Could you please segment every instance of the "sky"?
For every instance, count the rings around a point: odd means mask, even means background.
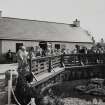
[[[30,19],[39,20],[55,22],[64,23],[72,24],[72,23],[76,18],[80,20],[80,23],[81,27],[87,30],[94,36],[96,41],[100,41],[100,40],[102,37],[105,41],[105,0],[0,0],[0,9],[2,12],[2,16],[5,17],[10,17],[21,18]]]

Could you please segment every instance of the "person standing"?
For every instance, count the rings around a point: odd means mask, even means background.
[[[26,70],[27,72],[28,68],[28,61],[27,63],[28,57],[28,52],[26,50],[25,46],[21,46],[17,53],[17,57],[18,67],[18,72],[20,72],[24,70]]]
[[[10,49],[9,49],[7,53],[6,57],[9,63],[13,62],[12,61],[12,53]]]

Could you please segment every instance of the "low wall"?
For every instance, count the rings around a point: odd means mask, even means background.
[[[83,79],[96,78],[94,77],[100,78],[104,78],[105,76],[105,65],[101,64],[96,64],[98,65],[93,65],[81,66],[71,67],[67,67],[65,70],[66,80],[74,80]]]
[[[47,76],[39,81],[37,81],[33,82],[32,87],[33,87],[37,88],[35,89],[41,92],[42,91],[44,91],[42,90],[50,86],[51,86],[56,83],[61,82],[63,82],[65,79],[65,68],[59,68],[59,71],[57,72],[53,72],[51,75]]]
[[[63,69],[59,72],[55,73],[55,74],[44,79],[39,82],[37,82],[37,84],[32,85],[36,87],[36,89],[40,90],[41,91],[39,92],[44,91],[42,90],[53,85],[57,83],[67,81],[78,80],[82,79],[97,78],[104,78],[105,76],[105,65],[101,65],[103,64],[100,65],[82,66],[69,67],[65,68],[65,70]]]

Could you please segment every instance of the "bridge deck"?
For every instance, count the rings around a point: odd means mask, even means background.
[[[44,72],[45,73],[39,74],[39,75],[35,75],[36,80],[34,79],[34,80],[32,84],[36,83],[37,86],[38,84],[43,83],[45,81],[49,80],[51,78],[62,72],[66,69],[62,67],[61,69],[60,67],[55,68],[51,72]],[[37,81],[36,81],[37,80]]]

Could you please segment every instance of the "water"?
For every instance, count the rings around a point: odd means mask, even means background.
[[[104,103],[101,99],[99,100],[95,99],[97,98],[92,99],[94,100],[88,101],[82,99],[76,98],[67,97],[69,98],[64,98],[63,101],[64,101],[64,105],[105,105],[105,101]]]
[[[54,89],[56,94],[58,95],[56,96],[61,96],[62,94],[62,100],[63,98],[64,105],[105,105],[105,98],[94,96],[82,94],[80,94],[74,90],[72,89],[79,84],[81,84],[85,82],[86,81],[73,81],[69,82],[65,82],[58,85],[52,88]],[[5,92],[5,87],[4,80],[0,80],[0,105],[4,105],[7,104],[7,98],[6,100],[7,96],[7,93],[3,93]],[[69,93],[68,95],[66,94]]]
[[[75,90],[74,87],[82,84],[86,83],[87,79],[86,81],[84,80],[76,80],[77,81],[62,82],[64,83],[57,84],[57,85],[52,87],[52,89],[55,95],[61,98],[62,101],[63,99],[64,105],[105,105],[105,96],[98,96],[94,95],[84,94]]]

